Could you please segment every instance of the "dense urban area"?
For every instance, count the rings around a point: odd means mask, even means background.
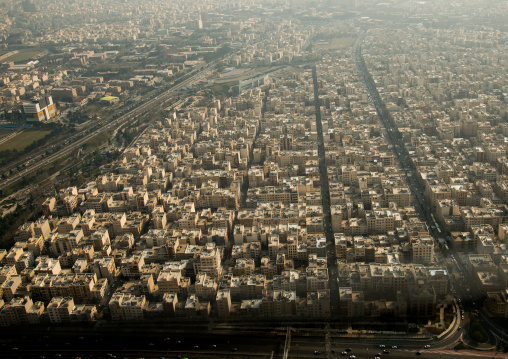
[[[388,357],[463,358],[472,356],[505,358],[508,347],[508,2],[499,0],[458,0],[454,2],[402,0],[374,1],[169,1],[0,0],[0,249],[0,357],[60,357],[297,358],[375,358]]]

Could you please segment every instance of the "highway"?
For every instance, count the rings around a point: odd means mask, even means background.
[[[85,130],[82,137],[74,141],[67,140],[66,142],[70,142],[67,146],[49,155],[42,159],[38,156],[34,159],[32,164],[14,174],[0,183],[0,189],[3,189],[39,169],[59,159],[68,155],[96,136],[115,127],[119,126],[148,110],[152,109],[172,96],[177,91],[192,84],[201,80],[204,76],[204,71],[214,66],[216,62],[213,62],[208,65],[203,64],[199,65],[187,75],[189,77],[166,91],[152,98],[123,114],[119,117],[106,123],[101,127],[89,133]]]
[[[51,153],[56,151],[58,146],[64,144],[65,146],[65,142],[72,142],[81,137],[86,135],[90,131],[86,128],[85,130],[77,132],[73,135],[69,136],[60,135],[56,135],[53,139],[45,144],[38,147],[34,149],[28,153],[21,156],[11,161],[0,168],[0,173],[6,173],[10,171],[15,171],[20,166],[26,167],[33,163],[41,160],[45,158],[45,153]],[[98,125],[102,121],[98,119],[94,121],[90,121],[86,127],[91,128]]]
[[[427,349],[425,349],[425,343],[408,342],[404,339],[387,341],[383,339],[366,341],[362,338],[361,341],[343,340],[340,341],[332,340],[331,345],[331,355],[327,355],[324,350],[324,341],[316,339],[311,343],[308,338],[303,340],[299,339],[292,339],[292,343],[289,358],[314,358],[318,359],[329,358],[333,359],[348,358],[353,355],[358,359],[372,359],[377,356],[381,358],[435,358],[440,359],[485,357],[488,358],[505,358],[508,354],[498,353],[491,351],[480,352],[472,351],[455,351],[436,348],[432,345]],[[396,349],[392,348],[396,345]],[[317,355],[314,351],[318,351]],[[379,347],[384,345],[384,348]]]
[[[43,356],[47,358],[77,358],[105,358],[109,357],[128,358],[187,358],[191,359],[200,358],[241,359],[282,358],[285,339],[283,333],[274,334],[269,330],[264,333],[244,334],[240,331],[224,334],[198,330],[194,332],[164,332],[160,330],[143,331],[144,327],[137,331],[133,331],[130,335],[98,332],[91,329],[84,334],[55,333],[45,330],[33,334],[23,333],[2,336],[0,357],[9,358],[39,358]],[[352,339],[331,337],[328,351],[325,350],[326,334],[308,336],[308,331],[293,333],[288,358],[340,359],[339,358],[365,359],[377,356],[381,358],[429,358],[450,359],[482,357],[487,358],[504,358],[508,355],[494,351],[459,351],[447,350],[426,341],[421,341],[404,338],[394,339]],[[71,332],[76,329],[68,328]]]

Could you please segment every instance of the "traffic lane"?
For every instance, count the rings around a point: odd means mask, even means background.
[[[72,330],[67,333],[50,333],[30,335],[14,335],[10,338],[7,334],[2,336],[2,347],[6,349],[16,348],[20,349],[33,347],[54,350],[59,348],[70,349],[86,349],[107,348],[124,350],[132,348],[136,349],[145,348],[149,349],[166,350],[186,351],[194,349],[215,349],[223,351],[229,351],[235,348],[247,351],[256,350],[256,348],[274,348],[284,341],[285,337],[248,336],[236,335],[232,332],[228,334],[209,334],[198,332],[194,334],[187,334],[179,333],[175,335],[168,333],[141,332],[128,334],[111,332],[104,332],[91,335],[87,334],[71,333]]]
[[[373,359],[378,353],[380,357],[395,357],[404,358],[416,356],[417,350],[401,350],[403,349],[396,350],[388,349],[390,353],[384,354],[382,349],[376,348],[362,347],[360,348],[356,346],[336,346],[332,345],[330,349],[334,351],[330,353],[332,358],[349,358],[354,355],[357,359],[368,358]],[[299,357],[328,358],[325,348],[324,343],[321,345],[303,345],[292,343],[290,351],[290,357]]]
[[[275,347],[279,345],[285,338],[247,337],[230,335],[213,335],[209,336],[199,335],[185,335],[169,336],[164,338],[156,334],[144,335],[140,333],[133,335],[124,335],[117,336],[112,333],[110,334],[102,333],[98,336],[79,337],[74,340],[61,340],[64,338],[41,338],[37,344],[48,344],[49,347],[65,347],[92,348],[96,347],[100,348],[107,347],[123,349],[136,348],[134,349],[146,348],[162,350],[187,351],[193,349],[215,349],[223,351],[228,351],[236,348],[239,350],[249,351],[258,348],[266,349]]]
[[[406,339],[381,339],[375,340],[367,339],[371,341],[367,343],[365,338],[360,338],[356,341],[351,341],[351,339],[339,340],[333,338],[330,342],[330,348],[334,350],[334,354],[340,356],[343,351],[348,352],[350,348],[352,354],[358,353],[362,355],[371,354],[373,357],[375,353],[383,353],[383,350],[387,350],[391,353],[385,354],[386,355],[397,352],[415,352],[421,350],[427,350],[423,348],[428,343],[415,341],[409,341]],[[296,337],[293,335],[291,339],[291,345],[290,352],[296,355],[298,350],[302,353],[310,353],[316,355],[317,358],[321,355],[325,355],[325,343],[324,338],[304,338]],[[364,341],[364,344],[359,345],[358,341]],[[318,354],[314,354],[315,350],[321,353]],[[393,346],[397,346],[397,349],[393,349]],[[384,347],[380,347],[380,345],[384,345]]]
[[[164,352],[153,350],[134,350],[127,352],[118,352],[105,350],[89,351],[91,350],[79,351],[66,350],[68,351],[54,352],[29,351],[16,353],[0,353],[0,357],[21,358],[38,358],[45,357],[74,358],[78,356],[82,358],[110,358],[114,357],[123,358],[159,358],[163,357],[168,358],[184,357],[175,352]],[[481,357],[488,358],[504,358],[506,354],[492,351],[483,352],[477,351],[464,351],[440,350],[421,350],[419,355],[415,352],[402,350],[398,351],[392,351],[388,354],[379,353],[381,358],[428,358],[452,359]],[[185,353],[184,356],[190,359],[219,358],[231,358],[231,359],[248,357],[257,358],[269,358],[272,354],[269,352],[252,351],[248,352],[235,351],[223,352],[211,350],[205,351],[196,350]],[[330,355],[331,358],[350,358],[353,354],[356,359],[361,359],[374,358],[377,353],[373,352],[363,352],[359,350],[352,349],[351,351],[344,354],[336,352]],[[327,357],[324,351],[314,355],[314,351],[300,350],[296,352],[290,351],[289,357],[294,358],[323,358]]]
[[[245,338],[230,336],[204,337],[181,337],[151,338],[141,337],[137,339],[104,335],[99,337],[88,336],[84,337],[75,337],[75,340],[64,340],[46,336],[40,337],[38,341],[28,337],[2,344],[0,351],[0,357],[31,357],[34,353],[47,357],[56,357],[57,353],[74,358],[87,356],[93,358],[99,355],[110,353],[122,358],[130,353],[139,352],[147,353],[142,357],[147,357],[151,351],[159,358],[162,353],[167,357],[181,356],[191,358],[199,358],[205,355],[215,355],[222,358],[230,356],[234,357],[251,354],[256,355],[265,354],[267,358],[273,353],[283,349],[283,340],[267,338]]]
[[[360,350],[364,350],[373,353],[381,352],[385,349],[390,351],[395,350],[415,351],[424,350],[425,345],[430,345],[430,349],[442,349],[447,347],[457,341],[462,334],[462,330],[456,330],[443,339],[438,341],[432,340],[422,341],[417,339],[405,338],[361,338],[354,340],[347,338],[340,339],[336,338],[331,338],[331,349],[340,354],[345,348],[354,348]],[[315,337],[311,340],[306,337],[298,337],[293,335],[291,339],[292,346],[291,350],[294,350],[294,345],[298,345],[302,348],[308,347],[308,349],[324,351],[324,337]],[[461,325],[461,323],[455,323],[455,329]],[[397,346],[399,349],[392,349],[392,346]],[[384,344],[384,348],[379,346]]]
[[[389,353],[384,353],[382,348],[360,348],[353,345],[348,347],[335,347],[332,345],[333,352],[329,357],[325,351],[324,344],[320,348],[315,349],[318,345],[303,346],[299,344],[291,344],[290,357],[297,358],[331,358],[335,359],[342,358],[350,358],[354,355],[356,359],[373,359],[378,353],[381,358],[422,358],[457,359],[469,357],[505,358],[507,354],[499,353],[492,351],[459,351],[439,349],[423,349],[408,349],[403,347],[398,349],[388,349]]]
[[[243,352],[237,351],[233,352],[205,351],[195,351],[182,354],[172,352],[151,350],[138,350],[140,349],[125,351],[113,351],[105,349],[106,350],[65,350],[49,352],[50,351],[28,350],[18,350],[10,353],[4,352],[0,352],[0,358],[21,359],[34,358],[77,359],[75,358],[88,359],[117,358],[132,358],[141,359],[139,358],[149,359],[153,358],[159,359],[163,358],[174,359],[178,358],[199,359],[222,359],[226,358],[235,359],[245,359],[246,357],[252,359],[265,359],[271,357],[271,352]]]
[[[147,98],[146,102],[133,109],[114,120],[110,120],[109,124],[105,124],[93,133],[82,137],[71,143],[59,151],[52,154],[46,159],[53,161],[68,154],[95,136],[113,126],[129,120],[135,115],[153,107],[158,101],[154,98]],[[29,174],[35,171],[44,165],[44,163],[39,163],[25,169],[15,177],[11,177],[0,183],[0,188],[4,188],[11,184],[21,177]],[[165,91],[161,96],[166,97],[171,96],[176,90],[193,82],[198,74],[196,74],[185,80],[179,84]],[[80,133],[84,134],[85,130]]]

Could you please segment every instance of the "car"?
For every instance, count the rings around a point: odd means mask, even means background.
[[[373,355],[380,357],[381,355],[381,353],[377,353]]]
[[[236,348],[232,348],[231,351],[235,352],[239,349]]]
[[[342,354],[340,355],[346,356],[347,354],[348,353],[344,351],[340,353]]]
[[[417,356],[421,355],[421,353],[422,352],[418,351],[415,353]]]
[[[384,351],[383,349],[383,354],[388,354],[391,352],[387,349],[385,349]]]
[[[315,355],[319,355],[320,353],[320,351],[316,350],[314,352]]]
[[[430,347],[430,345],[426,345],[425,344],[424,349],[429,349]]]
[[[350,357],[348,358],[352,359],[356,359],[356,356],[354,355],[350,355]]]
[[[461,330],[461,326],[459,326],[457,330],[460,331]]]
[[[374,359],[382,359],[378,356],[375,356]]]
[[[393,345],[392,348],[393,349],[398,349],[397,345]]]
[[[380,344],[379,347],[380,348],[384,348],[387,347],[383,344]]]
[[[345,350],[346,352],[350,352],[353,350],[350,348],[346,348]]]
[[[216,345],[214,344],[210,346],[212,347],[210,348],[215,349],[216,347]]]

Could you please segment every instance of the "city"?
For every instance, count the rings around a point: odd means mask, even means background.
[[[506,2],[494,0],[445,3],[418,1],[279,1],[193,2],[75,1],[6,0],[0,2],[0,239],[0,353],[1,357],[250,358],[427,358],[508,357],[508,31]]]

